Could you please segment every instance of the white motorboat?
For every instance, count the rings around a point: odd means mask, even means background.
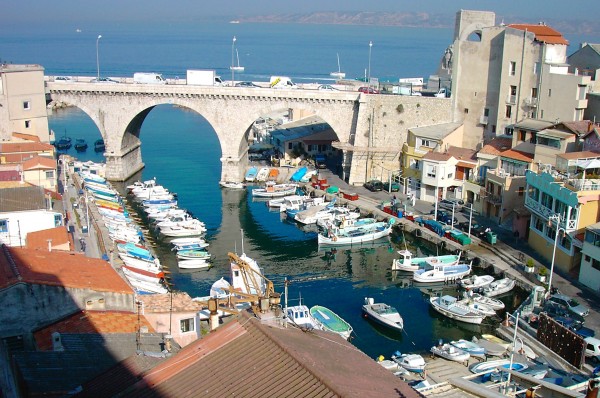
[[[468,352],[471,356],[476,357],[485,358],[486,351],[485,348],[481,346],[474,342],[462,339],[455,341],[451,341],[450,344],[464,351]]]
[[[211,264],[208,260],[204,259],[180,259],[179,258],[178,263],[179,268],[184,269],[198,269],[209,268]]]
[[[160,283],[164,277],[164,273],[162,271],[155,273],[148,271],[142,270],[138,268],[130,267],[126,265],[122,265],[122,270],[125,275],[129,279],[133,278],[141,281],[145,281],[155,283]]]
[[[268,181],[265,188],[256,188],[251,191],[254,197],[259,197],[270,198],[275,197],[286,196],[294,194],[299,185],[295,184],[278,184]]]
[[[473,373],[483,373],[490,372],[501,366],[510,364],[510,359],[497,359],[499,360],[494,360],[476,363],[469,366],[469,370]]]
[[[394,222],[393,217],[389,221],[372,223],[368,224],[342,228],[331,226],[324,231],[318,234],[318,241],[319,245],[339,245],[356,244],[373,241],[387,236],[391,233]]]
[[[430,351],[431,351],[433,355],[436,355],[446,359],[458,362],[466,362],[470,357],[469,353],[454,346],[446,343],[447,344],[441,344],[432,347]]]
[[[203,234],[206,230],[205,226],[201,222],[194,222],[178,223],[173,225],[165,226],[160,228],[160,233],[168,237],[176,237],[195,236]]]
[[[478,289],[483,288],[488,285],[494,281],[494,277],[490,275],[474,275],[469,277],[461,279],[458,283],[465,289]]]
[[[183,238],[175,238],[170,240],[170,243],[174,245],[188,245],[200,243],[204,243],[205,241],[204,239],[197,237],[185,237]]]
[[[421,373],[425,370],[426,364],[425,360],[421,355],[417,354],[402,354],[397,350],[391,358],[402,367],[407,370],[413,372],[417,373]]]
[[[511,291],[514,287],[516,283],[514,279],[506,278],[502,278],[504,279],[497,280],[491,283],[483,289],[484,296],[491,297],[500,295]]]
[[[376,360],[377,363],[381,365],[384,369],[388,370],[394,373],[399,371],[400,369],[400,365],[396,362],[393,360],[386,360],[381,354]]]
[[[264,167],[260,168],[256,176],[256,181],[263,182],[264,182],[268,179],[270,171],[271,170],[267,167]]]
[[[478,303],[468,298],[465,299],[457,301],[457,303],[465,306],[469,308],[474,312],[478,312],[486,316],[492,317],[496,315],[497,315],[495,310],[483,304]]]
[[[480,324],[486,316],[458,303],[456,298],[447,295],[440,297],[430,297],[430,305],[438,312],[445,316],[462,322],[474,324]]]
[[[127,278],[133,287],[139,292],[153,293],[164,294],[168,292],[168,289],[161,284],[151,282],[143,281],[138,280],[133,278]]]
[[[310,308],[310,314],[320,326],[324,330],[337,334],[348,340],[353,330],[353,328],[346,321],[329,309],[322,306],[316,305]]]
[[[392,271],[401,271],[414,272],[420,269],[424,269],[428,267],[432,267],[437,264],[450,265],[455,265],[459,263],[460,255],[450,255],[432,256],[416,258],[413,258],[411,252],[407,250],[400,250],[397,252],[402,258],[392,260]]]
[[[235,189],[243,189],[245,186],[246,185],[242,182],[226,181],[220,181],[219,184],[222,188]]]
[[[192,249],[188,250],[178,250],[176,256],[178,259],[185,260],[203,259],[208,260],[211,258],[211,254],[207,251],[205,250],[201,250]]]
[[[487,306],[495,310],[501,310],[505,308],[505,304],[501,301],[493,298],[491,297],[483,296],[480,294],[471,292],[469,296],[474,302],[482,304]]]
[[[375,303],[373,298],[365,298],[365,303],[362,307],[362,311],[364,317],[382,325],[399,331],[403,331],[403,320],[401,316],[395,308],[385,303]]]
[[[118,255],[127,266],[138,269],[155,273],[161,272],[162,268],[159,259],[155,258],[151,260],[146,260],[135,257],[126,253],[119,252]]]
[[[471,265],[467,264],[457,264],[453,265],[435,264],[432,268],[420,269],[414,273],[413,278],[415,282],[429,283],[436,282],[451,282],[459,279],[471,273]]]
[[[161,228],[166,226],[187,224],[186,223],[194,224],[205,227],[205,224],[192,216],[188,213],[182,213],[184,214],[167,216],[165,219],[158,221],[157,219],[156,227]]]
[[[313,318],[308,307],[302,304],[298,304],[300,305],[286,307],[287,320],[302,329],[306,329],[311,330],[315,329],[318,330],[322,330],[322,328],[318,322]]]

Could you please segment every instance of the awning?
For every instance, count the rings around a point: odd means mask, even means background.
[[[456,165],[456,166],[461,167],[469,168],[471,169],[476,167],[476,165],[474,164],[461,161],[459,161]]]
[[[546,129],[538,132],[537,131],[537,136],[545,137],[549,138],[564,139],[568,138],[574,135],[573,133],[570,133],[555,129]]]
[[[576,166],[585,169],[593,169],[600,168],[600,159],[588,159],[586,160],[581,160],[577,161]]]

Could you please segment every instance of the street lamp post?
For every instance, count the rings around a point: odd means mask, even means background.
[[[520,313],[518,312],[517,311],[516,315],[512,315],[507,312],[506,317],[507,315],[507,324],[508,322],[508,318],[510,317],[515,318],[515,326],[513,338],[512,350],[510,358],[510,362],[508,376],[506,385],[506,389],[508,389],[510,385],[511,374],[510,372],[513,368],[513,359],[516,346],[515,345],[517,338],[518,325]],[[523,341],[521,338],[521,347],[524,347]]]
[[[547,293],[549,294],[551,292],[553,273],[555,262],[556,251],[559,234],[561,230],[566,234],[566,230],[560,226],[561,220],[561,214],[555,214],[548,217],[548,225],[551,226],[553,221],[556,222],[556,231],[552,257],[551,263],[550,272],[548,283],[548,288]]]
[[[235,64],[234,57],[234,50],[235,46],[236,38],[237,37],[233,36],[232,45],[232,53],[231,72],[231,85],[234,86],[234,75],[235,67],[234,69]]]
[[[471,237],[471,232],[472,220],[473,208],[473,204],[472,202],[470,208],[469,223],[468,232],[468,236]]]
[[[99,58],[99,41],[102,37],[102,35],[98,35],[96,43],[96,49],[97,67],[97,79],[99,82],[100,77]]]
[[[371,40],[369,43],[369,49],[368,68],[368,86],[370,89],[371,73],[371,58],[372,46],[373,44]]]

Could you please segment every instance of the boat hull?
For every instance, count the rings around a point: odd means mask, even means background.
[[[380,304],[374,304],[370,305],[363,305],[362,309],[363,315],[365,318],[379,324],[379,325],[398,331],[403,331],[403,324],[402,319],[398,314],[399,322],[389,319],[384,316],[380,315],[377,311],[375,306],[382,305]]]
[[[314,306],[310,308],[310,315],[312,316],[322,329],[339,335],[348,340],[353,330],[349,324],[328,308],[320,306]]]

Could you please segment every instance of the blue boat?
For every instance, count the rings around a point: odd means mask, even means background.
[[[146,249],[140,247],[130,242],[123,244],[117,244],[119,251],[123,251],[132,256],[143,260],[150,261],[154,261],[154,256]]]
[[[177,200],[173,199],[152,199],[148,200],[145,200],[141,203],[145,206],[153,206],[151,207],[158,206],[176,206],[177,204]]]
[[[105,149],[105,144],[103,139],[99,139],[94,142],[94,148],[95,152],[103,152]]]
[[[74,146],[76,151],[81,152],[85,151],[86,150],[88,146],[87,142],[83,139],[76,139],[75,144]]]
[[[299,182],[302,178],[307,172],[308,171],[307,167],[302,167],[296,171],[292,176],[290,179],[291,181],[295,182]]]
[[[71,148],[72,144],[71,138],[69,137],[64,136],[54,143],[55,147],[59,150],[67,150]]]
[[[256,178],[258,171],[257,167],[252,167],[246,172],[245,179],[245,180],[249,182],[253,182]]]

